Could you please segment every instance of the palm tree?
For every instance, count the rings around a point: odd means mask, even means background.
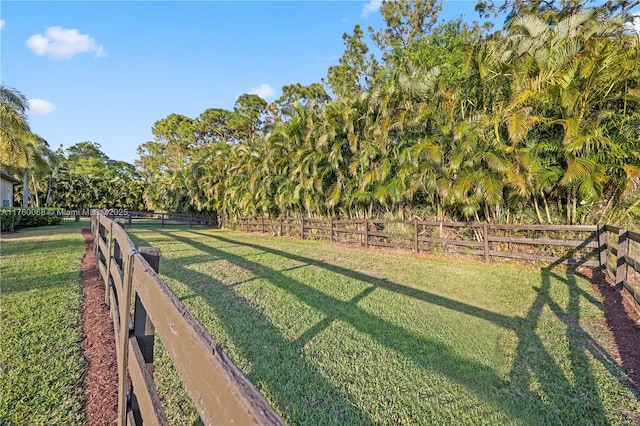
[[[0,163],[18,168],[23,168],[27,166],[31,149],[27,136],[30,132],[27,120],[28,102],[25,96],[15,89],[0,84]],[[23,182],[23,207],[27,207],[28,195],[28,176],[25,172]]]
[[[0,144],[2,145],[0,161],[5,164],[10,164],[19,161],[19,157],[24,145],[24,136],[30,132],[27,120],[28,102],[25,96],[17,90],[6,86],[0,85]]]

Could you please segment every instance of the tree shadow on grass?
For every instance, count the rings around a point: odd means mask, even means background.
[[[576,275],[570,272],[556,273],[550,268],[544,268],[541,272],[541,286],[533,289],[538,294],[526,314],[523,327],[517,330],[519,341],[511,374],[514,389],[529,390],[521,396],[524,402],[533,401],[533,406],[540,405],[545,406],[544,424],[588,424],[635,423],[635,416],[627,410],[603,406],[603,375],[608,374],[622,386],[628,387],[629,383],[622,373],[619,365],[611,353],[593,338],[584,328],[580,321],[582,312],[580,305],[582,299],[602,310],[602,304],[578,285]],[[553,286],[559,286],[562,291],[568,292],[568,299],[564,308],[554,299]],[[552,344],[556,346],[555,357],[544,348]],[[602,367],[598,373],[597,367]]]
[[[190,285],[196,295],[201,292],[184,279],[185,273],[210,282],[217,296],[207,298],[213,309],[231,316],[222,319],[234,341],[246,340],[241,333],[255,333],[251,340],[263,341],[267,339],[271,348],[291,347],[289,358],[271,357],[269,365],[260,365],[261,352],[239,345],[242,355],[255,361],[248,378],[263,383],[273,391],[275,403],[289,421],[296,423],[332,421],[344,423],[325,407],[344,406],[354,423],[369,423],[368,413],[356,410],[348,395],[338,392],[339,401],[318,401],[315,395],[305,395],[305,389],[315,386],[327,389],[327,398],[336,392],[304,358],[302,351],[304,344],[337,320],[344,322],[388,348],[411,358],[414,363],[423,369],[444,375],[464,386],[492,406],[507,413],[520,422],[532,424],[608,424],[607,415],[599,397],[599,385],[590,365],[588,353],[618,378],[615,360],[580,325],[580,298],[599,306],[598,301],[578,286],[574,275],[561,276],[548,270],[542,271],[536,298],[524,318],[507,316],[441,296],[331,264],[258,244],[241,242],[221,235],[189,231],[201,237],[205,236],[227,246],[235,244],[318,267],[369,284],[362,292],[348,301],[338,300],[265,265],[249,260],[245,257],[165,231],[159,231],[214,258],[220,258],[267,280],[323,314],[324,318],[306,331],[294,342],[286,341],[269,320],[245,302],[239,314],[222,309],[226,299],[242,299],[232,289],[206,275],[183,268],[190,260],[182,258],[163,269],[163,274]],[[514,362],[508,378],[500,377],[493,369],[457,355],[448,345],[418,335],[362,309],[356,304],[376,287],[415,298],[419,300],[489,321],[516,334],[518,341]],[[543,309],[549,309],[564,327],[569,371],[547,349],[537,330],[543,323]],[[269,373],[279,371],[294,381],[299,373],[310,375],[311,381],[305,380],[293,391],[301,394],[291,395],[291,389],[282,389],[281,379]],[[550,291],[553,280],[569,289],[568,307],[564,310],[554,301]],[[253,316],[252,324],[260,324],[260,331],[255,327],[235,327],[231,323],[246,321],[246,315]],[[306,397],[314,398],[313,405]]]
[[[160,271],[162,275],[187,285],[194,292],[180,298],[185,300],[197,297],[205,297],[214,315],[220,318],[225,332],[233,340],[238,354],[250,364],[244,368],[247,376],[283,415],[285,421],[295,424],[308,423],[314,414],[324,424],[372,424],[369,416],[354,406],[342,392],[333,386],[310,364],[301,356],[303,343],[287,341],[263,313],[253,307],[230,287],[210,276],[187,268],[184,266],[204,261],[201,254],[187,259],[182,258],[176,261],[164,258],[161,262]],[[218,258],[226,259],[223,252],[202,245],[202,250],[208,253],[208,261]],[[169,231],[158,231],[172,236],[176,241],[187,242],[188,240],[177,237]],[[134,241],[147,245],[150,243],[134,235]],[[206,288],[200,285],[207,282]],[[285,386],[276,386],[279,382]],[[206,296],[214,293],[215,297]]]

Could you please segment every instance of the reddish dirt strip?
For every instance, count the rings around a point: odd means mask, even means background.
[[[83,336],[82,341],[83,353],[87,364],[82,383],[85,402],[83,410],[87,425],[117,425],[117,392],[118,386],[116,353],[114,332],[109,310],[104,303],[104,285],[98,273],[93,248],[93,238],[90,231],[83,230],[86,247],[86,252],[82,262],[81,281],[83,296],[81,325]]]

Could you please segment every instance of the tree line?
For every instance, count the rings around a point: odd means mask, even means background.
[[[208,109],[195,119],[173,114],[154,123],[154,140],[141,145],[137,165],[151,184],[145,187],[145,203],[158,209],[213,211],[230,216],[388,217],[401,218],[414,215],[439,219],[550,223],[621,222],[640,218],[640,50],[638,34],[628,30],[629,3],[610,3],[590,8],[583,2],[509,2],[498,6],[482,2],[478,6],[484,13],[503,12],[510,18],[498,32],[457,20],[437,24],[437,3],[426,0],[407,2],[382,2],[381,12],[387,27],[377,31],[369,27],[369,37],[382,54],[376,57],[365,40],[365,31],[359,26],[344,37],[345,50],[337,65],[330,67],[322,84],[284,86],[282,98],[270,104],[254,95],[241,95],[233,110]]]
[[[37,207],[57,207],[69,209],[102,208],[114,208],[114,206],[131,210],[145,210],[145,206],[142,197],[144,182],[133,165],[125,162],[111,159],[101,151],[99,144],[87,141],[78,143],[66,149],[59,148],[53,151],[45,139],[31,132],[27,126],[19,137],[19,141],[11,150],[3,139],[1,165],[3,170],[12,175],[22,177],[22,184],[16,185],[14,195],[14,205]],[[3,87],[0,90],[19,94],[14,89]]]

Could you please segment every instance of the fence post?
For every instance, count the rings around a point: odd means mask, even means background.
[[[484,262],[489,264],[490,260],[489,237],[489,227],[487,222],[483,222],[483,246]]]
[[[302,217],[301,220],[301,239],[304,240],[304,217]]]
[[[369,219],[365,218],[364,222],[364,226],[365,230],[364,231],[365,243],[365,247],[368,248],[369,246]]]
[[[164,213],[161,213],[161,225],[163,229],[164,227]]]
[[[330,242],[334,243],[334,220],[332,216],[330,219]]]
[[[110,291],[111,286],[110,273],[110,269],[112,258],[112,254],[111,256],[112,251],[113,241],[113,226],[114,222],[110,221],[109,237],[107,243],[108,253],[106,253],[105,261],[106,271],[107,271],[105,283],[105,302],[106,306],[110,306]]]
[[[281,216],[279,219],[279,236],[283,236],[284,235],[283,224],[283,219]]]
[[[418,243],[419,231],[418,219],[416,216],[414,219],[414,250],[417,254],[419,250],[419,241]]]
[[[264,216],[261,216],[261,223],[262,233],[265,233],[265,227],[264,220]]]
[[[78,209],[77,211],[76,209],[75,214],[74,220],[76,223],[80,221],[80,213]]]
[[[133,335],[136,339],[146,364],[146,368],[153,378],[154,346],[154,340],[155,328],[147,314],[146,310],[137,293],[135,297],[133,327]],[[139,247],[139,252],[149,264],[153,270],[157,273],[159,269],[160,255],[160,249],[155,247]],[[131,406],[133,414],[137,424],[141,424],[141,416],[134,388],[132,385],[131,396]]]
[[[628,243],[628,234],[627,230],[620,228],[618,233],[617,254],[615,287],[617,291],[622,291],[624,287],[624,282],[626,279],[627,266],[625,257],[628,253],[629,244]]]
[[[120,329],[115,331],[118,336],[117,346],[118,366],[118,426],[127,426],[127,410],[128,406],[127,401],[127,376],[128,356],[129,334],[129,324],[130,314],[133,259],[136,252],[133,251],[128,253],[125,266],[122,293],[122,298],[118,298],[118,306],[116,311],[120,321],[114,321],[114,328],[119,323]]]
[[[608,261],[607,257],[608,249],[608,240],[607,236],[608,236],[605,225],[598,225],[598,232],[597,230],[598,240],[599,262],[601,270],[606,270]]]

